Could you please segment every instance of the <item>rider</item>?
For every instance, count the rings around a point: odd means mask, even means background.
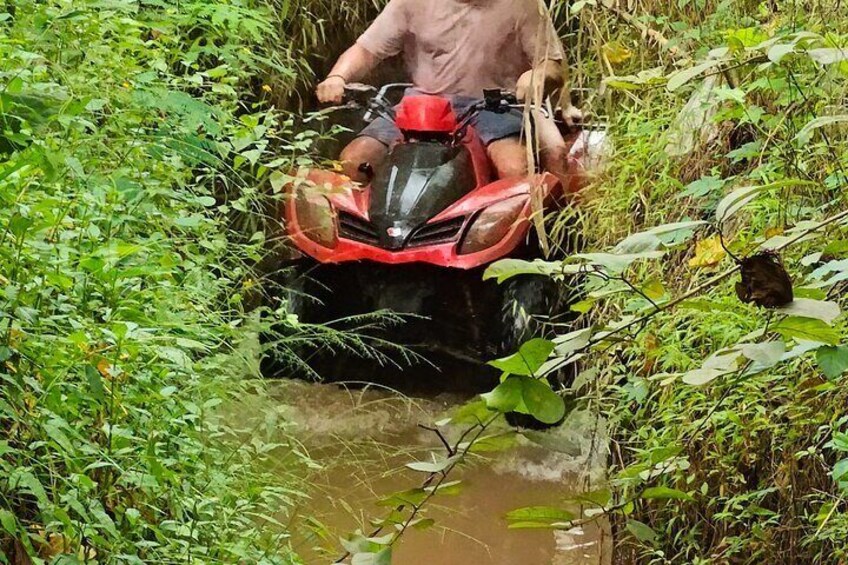
[[[519,99],[531,98],[541,90],[545,94],[564,86],[564,51],[551,20],[540,0],[390,0],[385,9],[359,39],[338,60],[328,76],[316,89],[321,103],[341,103],[346,83],[361,80],[384,59],[402,53],[416,92],[450,97],[455,108],[460,111],[479,100],[484,89],[495,88],[515,91]],[[500,178],[525,175],[528,171],[526,150],[520,139],[523,121],[518,113],[498,114],[484,111],[477,118],[475,127]],[[384,118],[378,118],[364,129],[359,136],[344,149],[341,156],[345,172],[353,180],[364,181],[365,174],[358,170],[363,162],[376,166],[386,157],[389,145],[399,136],[396,126]],[[566,145],[553,122],[538,117],[535,121],[541,143],[539,149],[544,168],[558,176],[564,175]],[[568,123],[579,120],[581,112],[568,104],[562,113]]]

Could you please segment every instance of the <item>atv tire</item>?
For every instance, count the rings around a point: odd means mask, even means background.
[[[550,324],[559,324],[574,320],[574,316],[570,314],[569,307],[573,299],[572,293],[566,284],[555,281],[549,277],[538,275],[525,275],[508,280],[503,284],[499,322],[500,339],[498,348],[500,357],[511,355],[518,351],[522,345],[532,339],[552,337],[556,329]],[[532,417],[524,414],[513,412],[506,414],[507,422],[514,427],[537,430],[544,430],[559,426],[561,422],[551,425],[542,424]],[[548,375],[548,381],[555,390],[560,390],[571,384],[576,376],[576,368],[574,364]]]

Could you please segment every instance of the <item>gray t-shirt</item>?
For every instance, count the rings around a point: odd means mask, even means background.
[[[381,59],[402,53],[416,88],[429,94],[448,94],[481,97],[483,89],[494,88],[513,90],[519,77],[537,62],[563,59],[563,47],[554,27],[538,0],[391,0],[385,9],[358,40],[358,44]]]

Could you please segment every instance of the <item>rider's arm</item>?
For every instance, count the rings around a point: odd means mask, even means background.
[[[318,85],[316,92],[320,103],[340,103],[344,95],[344,88],[347,83],[361,80],[379,64],[380,59],[358,43],[356,43],[342,54],[324,81]]]
[[[341,56],[325,81],[318,86],[317,93],[319,100],[323,103],[338,103],[343,99],[345,83],[361,80],[384,59],[398,54],[402,51],[404,39],[407,33],[408,16],[406,6],[410,0],[391,0],[372,24],[359,38],[356,43]]]

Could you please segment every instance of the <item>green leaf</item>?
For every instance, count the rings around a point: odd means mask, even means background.
[[[483,280],[497,279],[498,285],[509,279],[517,276],[526,275],[538,275],[551,276],[558,275],[577,274],[581,272],[583,266],[577,265],[567,265],[558,261],[546,261],[538,259],[531,262],[518,259],[504,259],[489,266],[484,273]]]
[[[682,379],[684,383],[695,386],[701,386],[707,384],[720,377],[729,373],[728,371],[719,369],[703,368],[691,371],[683,375]]]
[[[17,531],[17,522],[15,517],[13,513],[5,509],[0,509],[0,525],[7,533],[12,535],[16,535]]]
[[[626,529],[641,542],[652,544],[656,541],[657,533],[647,525],[642,522],[632,519],[628,519],[626,525]]]
[[[666,224],[658,226],[646,231],[630,235],[618,244],[614,249],[614,253],[619,254],[629,254],[640,253],[648,251],[655,251],[663,245],[668,243],[676,238],[682,233],[689,232],[690,237],[692,230],[706,224],[706,222],[698,220],[699,221],[688,221]]]
[[[431,518],[424,518],[426,519],[417,520],[410,525],[417,530],[422,531],[426,530],[430,528],[435,524],[435,520]]]
[[[773,330],[786,338],[793,338],[797,340],[813,341],[829,345],[838,345],[841,339],[840,333],[823,321],[818,319],[791,316],[781,321],[773,327]]]
[[[828,379],[833,380],[843,375],[848,368],[848,346],[825,346],[818,349],[816,355],[817,364]]]
[[[848,49],[842,48],[819,48],[807,50],[807,55],[816,62],[824,65],[828,65],[848,60]]]
[[[557,508],[545,506],[534,506],[521,508],[507,512],[506,517],[507,521],[512,523],[517,522],[534,522],[542,524],[550,524],[556,522],[567,522],[575,520],[576,516],[571,512]]]
[[[589,343],[593,333],[593,328],[585,328],[560,336],[558,336],[554,339],[556,355],[565,358],[570,357],[573,353],[586,347]]]
[[[786,55],[795,52],[796,46],[793,42],[788,44],[778,44],[771,47],[767,54],[769,60],[775,63],[779,63]]]
[[[565,415],[566,406],[563,399],[551,389],[550,385],[546,381],[524,376],[514,376],[508,378],[490,393],[482,395],[486,401],[489,408],[503,413],[516,412],[529,415],[543,423],[552,425],[558,423]]]
[[[692,496],[684,492],[664,486],[659,486],[657,487],[650,487],[644,490],[640,498],[651,500],[654,499],[666,499],[692,501],[695,499]]]
[[[516,411],[523,403],[523,389],[521,379],[517,377],[510,377],[500,384],[491,392],[481,395],[484,399],[488,408],[502,413],[506,413]]]
[[[756,198],[756,196],[765,188],[762,186],[750,186],[735,190],[720,201],[716,209],[716,218],[718,223],[723,223],[729,219],[748,204]]]
[[[755,362],[757,371],[772,367],[781,361],[786,351],[785,344],[781,341],[774,341],[762,343],[745,345],[741,349],[742,355]]]
[[[720,201],[716,209],[716,218],[719,225],[732,217],[751,202],[762,192],[769,190],[800,186],[814,186],[813,182],[797,179],[789,179],[760,186],[753,186],[743,187],[733,191]]]
[[[836,302],[828,301],[816,300],[805,298],[797,298],[787,306],[778,310],[780,313],[793,316],[818,319],[828,324],[832,324],[841,314],[840,306]]]
[[[527,342],[520,347],[519,352],[509,357],[490,362],[490,365],[508,374],[517,375],[530,376],[534,376],[551,355],[555,348],[555,344],[549,340],[538,338]]]
[[[381,499],[377,503],[378,506],[388,507],[409,506],[418,506],[427,497],[428,493],[423,488],[418,488],[409,490],[399,491],[391,494]]]
[[[85,368],[85,373],[89,388],[93,398],[99,402],[103,402],[105,399],[105,391],[102,382],[102,377],[95,367],[88,365]]]
[[[837,115],[833,116],[824,116],[813,119],[804,126],[798,133],[794,140],[801,144],[805,144],[810,141],[815,130],[831,125],[848,121],[848,115]]]
[[[842,482],[848,475],[848,459],[842,459],[835,464],[830,474],[837,483]]]
[[[575,257],[588,263],[602,267],[608,270],[610,273],[617,274],[622,272],[628,268],[635,262],[639,260],[660,259],[666,254],[662,251],[645,251],[637,253],[625,254],[601,253],[588,253],[575,255]]]
[[[456,457],[446,458],[447,459],[434,460],[429,462],[423,461],[414,462],[406,464],[406,467],[414,471],[428,473],[438,473],[445,470],[457,460]]]
[[[719,65],[724,61],[718,60],[710,60],[689,68],[676,72],[669,76],[667,87],[669,91],[673,92],[686,84],[706,71]]]
[[[386,547],[375,553],[358,553],[353,555],[351,561],[351,565],[391,565],[392,557],[392,547]]]
[[[524,381],[524,388],[523,392],[524,402],[528,414],[543,423],[551,425],[556,424],[561,421],[565,414],[565,404],[563,398],[554,392],[546,381],[534,379],[529,379]]]

